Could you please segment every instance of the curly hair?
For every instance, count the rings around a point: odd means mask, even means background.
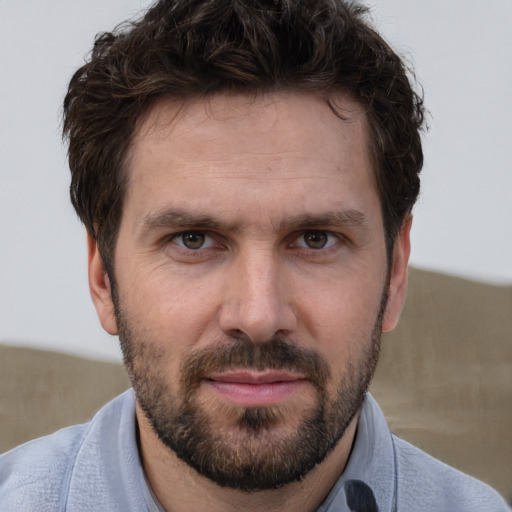
[[[166,97],[182,101],[221,92],[254,93],[281,90],[306,91],[323,96],[337,115],[343,117],[331,100],[337,93],[346,92],[356,99],[365,110],[371,132],[370,148],[379,189],[388,256],[405,215],[411,211],[419,192],[419,175],[423,162],[420,132],[424,125],[423,99],[411,86],[410,73],[402,60],[371,26],[367,8],[346,0],[159,0],[137,21],[121,25],[113,31],[98,35],[89,59],[72,77],[64,103],[64,136],[69,142],[69,161],[72,177],[70,191],[72,203],[88,231],[96,240],[109,276],[113,270],[113,253],[121,219],[126,181],[126,157],[138,121],[159,98]]]

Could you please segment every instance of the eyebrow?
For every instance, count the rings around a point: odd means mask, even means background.
[[[346,227],[357,227],[366,225],[366,216],[360,211],[353,209],[346,209],[348,210],[324,212],[319,214],[313,214],[305,213],[290,217],[282,221],[275,227],[276,231],[290,231],[300,229],[310,229],[320,227],[326,227],[324,228],[335,227],[339,228]]]
[[[215,230],[231,232],[240,232],[243,228],[243,223],[238,222],[228,223],[215,218],[210,215],[176,208],[170,208],[149,214],[144,219],[142,223],[142,229],[146,232],[157,228],[202,229]],[[366,225],[366,216],[360,211],[353,209],[338,211],[330,211],[317,214],[303,213],[289,217],[277,223],[271,221],[274,232],[290,231],[323,227],[324,228],[334,227],[339,228],[360,227]]]
[[[229,223],[223,222],[207,214],[197,213],[185,210],[173,208],[169,208],[164,210],[149,214],[144,219],[142,225],[145,232],[154,229],[169,227],[178,227],[182,229],[192,228],[201,229],[222,230],[235,232],[240,231],[242,227],[240,223]]]

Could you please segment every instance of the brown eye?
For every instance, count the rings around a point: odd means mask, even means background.
[[[324,248],[327,244],[329,240],[329,234],[325,232],[319,231],[313,231],[311,232],[307,232],[303,235],[305,244],[308,248],[315,249],[320,249]]]
[[[294,242],[291,246],[299,248],[313,250],[317,250],[328,249],[334,246],[340,242],[340,236],[329,231],[315,230],[303,232]]]
[[[195,250],[203,248],[208,237],[202,232],[193,232],[186,232],[179,235],[174,238],[175,243],[179,245],[188,249]]]

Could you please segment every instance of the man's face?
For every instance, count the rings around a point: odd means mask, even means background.
[[[128,183],[115,257],[115,316],[106,291],[95,300],[103,325],[109,332],[119,332],[126,363],[139,404],[139,424],[151,424],[161,441],[196,470],[221,485],[248,490],[273,488],[303,477],[332,450],[356,416],[376,363],[381,329],[394,323],[397,313],[395,285],[389,288],[391,312],[385,310],[389,274],[395,280],[394,262],[388,272],[380,203],[368,148],[366,121],[358,104],[343,96],[336,101],[349,121],[339,120],[322,99],[306,94],[278,93],[254,97],[222,95],[186,103],[180,108],[166,101],[155,106],[136,133],[128,161]]]

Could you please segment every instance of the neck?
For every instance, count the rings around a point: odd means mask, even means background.
[[[359,414],[353,419],[342,438],[331,453],[301,481],[288,484],[279,489],[267,491],[247,492],[221,487],[198,473],[181,460],[158,439],[144,414],[137,405],[137,418],[139,426],[141,458],[147,481],[159,502],[167,512],[181,511],[192,512],[204,512],[206,502],[210,512],[236,512],[240,510],[274,512],[313,512],[324,500],[343,472],[348,460],[355,436]]]

